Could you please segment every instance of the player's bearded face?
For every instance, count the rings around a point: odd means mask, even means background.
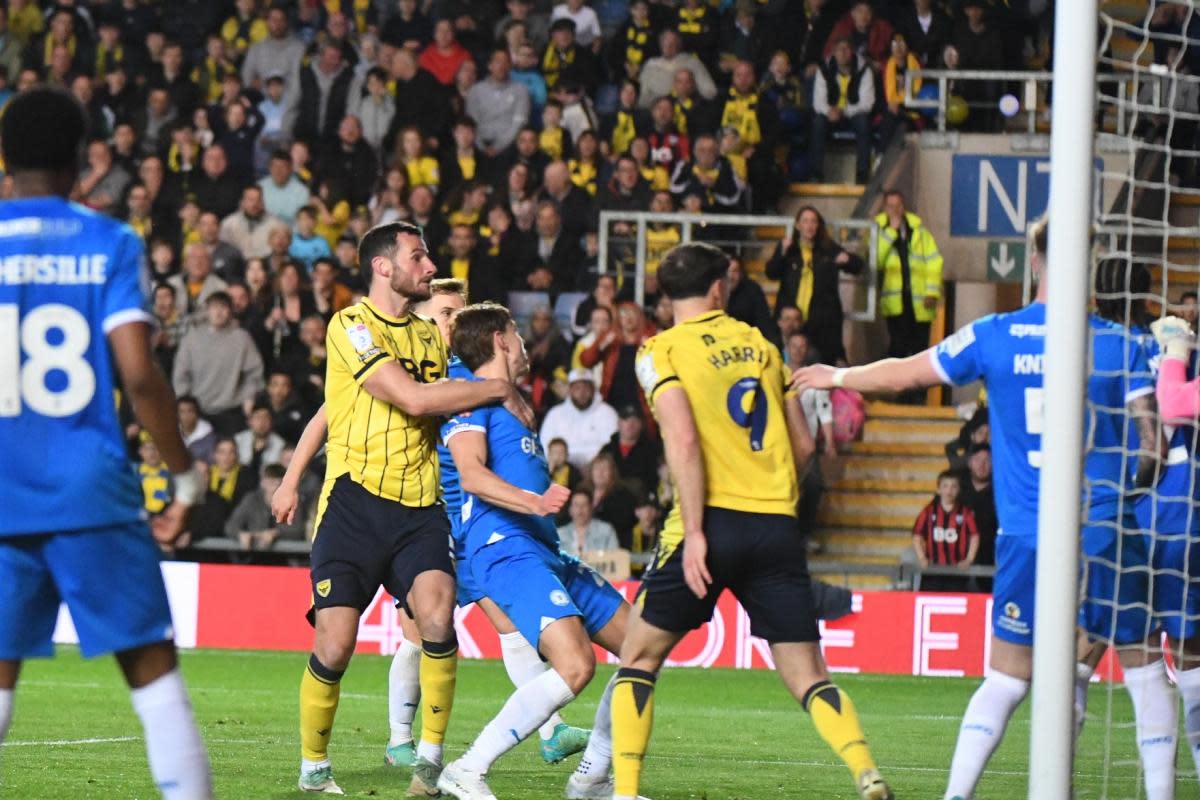
[[[389,283],[390,288],[393,292],[411,300],[419,302],[427,300],[431,297],[430,283],[436,272],[436,268],[428,254],[424,241],[417,237],[402,234],[399,238],[397,250],[392,260],[392,270]]]

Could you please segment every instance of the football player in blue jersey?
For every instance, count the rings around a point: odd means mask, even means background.
[[[385,763],[391,766],[412,767],[417,758],[411,727],[420,701],[419,665],[421,650],[421,639],[414,622],[402,608],[398,608],[397,617],[403,634],[389,670],[388,711],[390,735],[385,750]],[[498,632],[506,672],[516,687],[544,673],[549,667],[496,605],[478,594],[467,575],[457,575],[459,607],[477,603]],[[323,406],[307,425],[283,480],[272,501],[273,512],[280,521],[292,521],[298,504],[298,484],[304,471],[325,441],[326,425]],[[436,279],[430,285],[431,297],[415,307],[416,313],[433,319],[449,347],[452,322],[466,304],[467,289],[463,281],[455,279]],[[568,725],[556,711],[539,729],[541,755],[546,763],[557,763],[585,748],[589,730]],[[439,441],[439,477],[446,509],[456,541],[461,521],[462,494],[458,474],[449,450]],[[460,380],[473,377],[455,354],[450,355],[448,378]]]
[[[491,405],[452,417],[441,431],[458,470],[464,495],[458,546],[465,556],[457,565],[479,594],[494,602],[549,663],[552,669],[521,685],[461,758],[446,765],[438,781],[438,789],[461,800],[495,800],[484,778],[495,761],[538,728],[551,714],[571,701],[591,681],[595,668],[593,641],[616,655],[623,641],[630,608],[619,593],[593,569],[560,551],[553,515],[567,502],[569,491],[551,481],[545,455],[536,432],[505,409]],[[507,308],[486,302],[464,309],[455,320],[451,347],[477,379],[500,378],[515,381],[529,368],[525,347]],[[613,787],[608,773],[612,757],[610,708],[611,680],[601,699],[590,742],[566,789],[567,798],[611,798]]]
[[[1039,280],[1036,302],[1012,313],[987,315],[966,326],[936,346],[907,359],[887,359],[859,367],[836,369],[821,364],[796,371],[794,381],[796,389],[845,387],[863,392],[895,392],[943,384],[962,385],[982,379],[987,389],[1000,532],[997,537],[990,670],[966,709],[951,767],[946,798],[970,798],[1013,713],[1028,692],[1032,661],[1039,469],[1041,457],[1046,282]],[[1083,552],[1117,563],[1122,541],[1117,523],[1126,485],[1123,443],[1129,414],[1136,420],[1139,440],[1135,485],[1148,487],[1156,477],[1159,450],[1153,393],[1143,350],[1124,328],[1094,316],[1089,319],[1093,363],[1088,385],[1090,449],[1084,462],[1089,484],[1083,538]],[[1118,598],[1102,592],[1119,590],[1122,603],[1131,587],[1124,582],[1108,581],[1109,575],[1089,574],[1083,615],[1095,623],[1094,636],[1112,641],[1124,638],[1133,627],[1123,615],[1112,613]],[[1030,226],[1031,265],[1035,279],[1046,270],[1047,221],[1042,220]],[[1162,691],[1151,685],[1145,692],[1131,692],[1139,724],[1148,723],[1147,710],[1159,707]],[[1108,608],[1107,616],[1093,609]]]
[[[188,509],[203,495],[203,483],[180,436],[173,395],[149,347],[153,317],[148,313],[143,242],[128,225],[69,202],[86,125],[83,110],[67,92],[37,87],[11,100],[0,123],[3,156],[16,198],[0,204],[0,498],[0,742],[12,717],[14,691],[23,659],[53,655],[52,637],[61,602],[69,608],[84,657],[113,653],[132,691],[133,705],[142,722],[151,773],[164,798],[193,800],[213,796],[208,760],[177,663],[172,621],[155,541],[173,542],[185,525]],[[172,472],[173,502],[154,522],[152,538],[113,399],[120,387]]]

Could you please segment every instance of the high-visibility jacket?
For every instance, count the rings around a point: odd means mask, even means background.
[[[936,313],[936,308],[925,308],[924,301],[926,297],[942,298],[943,259],[931,234],[917,215],[907,212],[906,216],[909,229],[908,256],[912,302],[915,318],[919,322],[931,322]],[[882,286],[880,296],[880,312],[883,317],[900,316],[903,312],[903,279],[900,255],[896,248],[898,232],[889,226],[887,214],[881,213],[876,218],[876,268],[882,276]]]

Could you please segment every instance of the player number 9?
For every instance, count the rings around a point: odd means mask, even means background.
[[[80,412],[91,402],[96,386],[95,372],[84,357],[90,344],[91,335],[87,322],[81,313],[67,305],[48,303],[35,308],[22,319],[16,304],[0,305],[0,376],[20,376],[18,380],[4,380],[0,385],[0,418],[20,415],[23,400],[32,412],[51,417],[66,417]],[[60,388],[51,389],[47,384],[49,373],[59,371],[65,378]],[[52,343],[48,335],[51,330],[59,330],[59,337]],[[21,350],[27,355],[24,365],[20,360]]]
[[[763,447],[763,436],[765,432],[768,413],[765,393],[758,379],[747,377],[736,382],[731,388],[727,396],[727,409],[734,423],[739,426],[748,428],[750,433],[750,446],[752,451],[761,451]],[[745,397],[751,395],[748,410]]]

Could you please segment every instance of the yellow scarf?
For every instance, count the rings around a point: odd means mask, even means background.
[[[209,491],[215,493],[227,502],[232,502],[240,470],[240,465],[235,465],[224,477],[216,467],[210,468],[209,483]]]
[[[183,164],[182,153],[178,144],[173,142],[168,149],[167,167],[172,172],[181,172]],[[194,144],[190,162],[193,168],[198,164],[200,148],[198,144]]]
[[[101,43],[97,48],[95,71],[97,80],[103,80],[111,67],[124,61],[124,50],[122,45],[118,44],[111,50],[106,50]]]
[[[671,96],[673,103],[674,122],[677,130],[680,134],[684,135],[688,134],[687,112],[691,110],[694,104],[694,99],[682,100],[672,91]]]
[[[479,211],[474,211],[468,212],[460,209],[450,212],[447,216],[447,222],[451,228],[460,225],[466,225],[474,227],[478,224],[480,217]]]
[[[665,167],[661,166],[650,166],[646,165],[639,168],[641,175],[649,184],[652,190],[657,191],[665,191],[669,189],[670,177]]]
[[[682,35],[700,35],[706,23],[709,9],[702,5],[693,10],[682,6],[678,11],[678,19],[677,30]]]
[[[645,57],[645,49],[649,40],[650,28],[649,23],[641,27],[633,23],[627,28],[626,37],[625,63],[640,69]]]
[[[476,173],[476,160],[473,155],[457,155],[457,161],[463,180],[474,180]]]
[[[560,160],[563,155],[564,146],[563,141],[563,128],[546,128],[539,135],[539,148],[544,152],[553,160]]]
[[[452,258],[450,263],[452,277],[461,281],[466,281],[469,275],[470,261],[468,258]]]
[[[143,492],[145,510],[151,514],[157,514],[165,509],[170,498],[169,489],[170,471],[163,464],[156,467],[143,463],[137,466]]]
[[[572,159],[568,163],[569,172],[572,181],[575,185],[588,191],[592,196],[596,195],[598,188],[597,184],[598,170],[595,163]]]
[[[886,102],[890,104],[903,104],[905,92],[901,82],[902,77],[895,57],[890,57],[886,63],[884,81]],[[912,81],[911,95],[915,96],[921,90],[922,80],[916,76],[908,79],[908,74],[921,69],[920,63],[913,54],[909,53],[906,59],[905,70],[903,74],[903,79]]]
[[[632,141],[636,138],[637,132],[633,113],[619,108],[610,140],[613,153],[619,155],[627,152]]]
[[[48,34],[45,38],[44,45],[43,64],[48,65],[51,63],[52,54],[53,50],[56,45],[51,35]],[[77,38],[72,34],[66,45],[73,60],[76,54]]]
[[[720,126],[725,127],[729,126],[737,129],[743,145],[753,147],[763,140],[757,113],[758,95],[754,92],[743,95],[731,86],[722,116]]]
[[[548,88],[554,88],[559,79],[561,71],[575,62],[575,51],[574,47],[564,53],[557,50],[551,43],[545,52],[542,61],[542,72]]]
[[[800,243],[800,250],[802,261],[801,274],[796,296],[796,306],[807,320],[812,299],[814,278],[813,261],[813,250],[811,245]]]

